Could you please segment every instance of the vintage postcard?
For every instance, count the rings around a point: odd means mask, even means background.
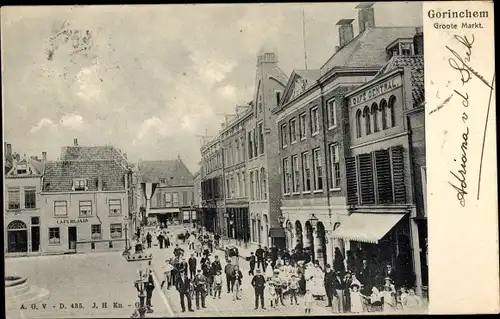
[[[437,2],[341,2],[319,3],[1,7],[3,156],[5,318],[138,318],[254,316],[319,316],[373,314],[440,314],[499,313],[499,302],[494,31],[493,3],[477,1]]]

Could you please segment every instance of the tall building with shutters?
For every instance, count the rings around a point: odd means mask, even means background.
[[[387,50],[392,57],[373,79],[346,94],[346,107],[348,111],[350,144],[345,151],[345,161],[347,196],[349,215],[340,217],[338,226],[332,235],[343,241],[346,252],[352,254],[361,253],[363,257],[373,259],[372,263],[383,268],[386,264],[390,264],[398,271],[400,284],[420,289],[427,286],[426,245],[427,231],[425,207],[425,139],[424,86],[423,82],[424,66],[421,29],[417,28],[414,38],[400,38],[388,45]]]
[[[337,247],[345,256],[350,247],[345,244],[350,241],[335,235],[352,213],[352,180],[345,175],[352,170],[351,166],[358,167],[368,165],[364,162],[353,162],[348,159],[351,155],[351,121],[349,109],[345,104],[346,94],[369,82],[377,76],[394,54],[411,54],[407,47],[413,48],[413,38],[416,33],[415,27],[380,27],[375,25],[374,3],[357,5],[360,34],[354,37],[353,24],[354,19],[342,19],[338,21],[339,44],[334,53],[319,70],[294,70],[285,89],[281,103],[273,112],[277,115],[277,134],[279,138],[278,154],[280,162],[283,229],[285,230],[287,248],[297,248],[311,259],[317,260],[322,264],[333,263],[334,252]],[[362,184],[363,189],[369,188],[373,181],[368,169],[355,181]],[[362,195],[365,203],[378,199],[373,191],[367,191]],[[403,156],[399,148],[392,148],[389,157],[396,159]],[[398,188],[398,201],[404,201]],[[380,158],[387,158],[387,153],[379,153]],[[395,184],[402,183],[395,174]],[[387,200],[388,193],[382,196],[382,201]],[[365,94],[370,96],[375,90]]]

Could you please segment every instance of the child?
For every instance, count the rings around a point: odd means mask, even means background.
[[[290,296],[291,304],[292,306],[295,299],[295,304],[297,305],[299,304],[297,300],[297,295],[299,288],[299,281],[296,274],[292,274],[291,277],[289,284],[289,290]]]
[[[308,287],[308,289],[306,289],[306,294],[305,292],[304,298],[305,312],[306,314],[310,314],[311,313],[311,309],[313,300],[313,296],[311,291]]]
[[[380,295],[382,299],[383,303],[383,312],[389,313],[393,311],[396,307],[396,301],[392,286],[390,285],[385,285],[384,287],[384,291],[382,291]]]
[[[213,297],[215,300],[217,295],[218,295],[218,299],[221,299],[221,293],[223,280],[222,277],[220,269],[215,276],[214,279],[214,293]]]
[[[351,309],[351,313],[362,313],[363,311],[363,301],[362,299],[363,297],[360,292],[359,289],[360,288],[358,284],[352,284],[350,288],[350,293]]]
[[[276,307],[276,292],[274,286],[274,285],[270,280],[267,284],[266,289],[266,295],[268,299],[270,302],[270,306],[272,307]]]

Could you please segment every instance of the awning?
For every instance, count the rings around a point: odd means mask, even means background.
[[[269,231],[269,237],[274,238],[285,238],[285,233],[283,228],[271,228]]]
[[[338,228],[332,232],[332,237],[363,242],[376,243],[388,233],[406,214],[358,213],[354,213],[343,220]]]
[[[149,214],[158,214],[175,213],[179,213],[179,208],[162,208],[154,209],[156,208],[152,208],[149,210]]]

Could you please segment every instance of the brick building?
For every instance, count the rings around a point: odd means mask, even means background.
[[[131,182],[131,174],[124,154],[111,146],[97,146],[91,147],[79,146],[75,138],[75,145],[62,148],[60,160],[46,162],[42,181],[40,213],[42,217],[41,246],[43,254],[75,253],[79,252],[121,250],[125,249],[125,237],[130,234],[129,217],[129,186]]]
[[[280,139],[279,152],[283,204],[281,208],[288,249],[299,245],[310,257],[323,263],[332,263],[334,247],[344,248],[339,240],[334,240],[332,234],[341,217],[349,214],[349,208],[346,201],[347,189],[345,173],[345,162],[346,152],[349,148],[349,114],[343,104],[345,94],[373,78],[391,57],[388,47],[394,40],[412,38],[415,33],[415,27],[379,27],[375,25],[373,4],[362,4],[357,6],[358,12],[359,33],[355,38],[352,24],[355,19],[341,19],[337,24],[339,28],[339,45],[330,59],[318,70],[295,70],[291,76],[280,104],[274,111],[277,116],[278,134]]]
[[[196,207],[194,207],[195,196],[194,191],[194,177],[180,157],[174,160],[146,161],[139,161],[137,168],[137,192],[140,193],[138,206],[146,208],[146,217],[148,221],[153,222],[165,223],[167,221],[176,221],[180,223],[191,223],[197,220]]]
[[[39,254],[43,251],[40,246],[40,233],[41,221],[40,202],[41,179],[46,159],[46,153],[44,152],[41,159],[34,157],[29,158],[25,157],[18,160],[12,158],[12,153],[11,144],[8,144],[5,154],[6,159],[9,159],[8,169],[5,173],[4,202],[4,243],[4,252],[6,256],[30,255]]]

